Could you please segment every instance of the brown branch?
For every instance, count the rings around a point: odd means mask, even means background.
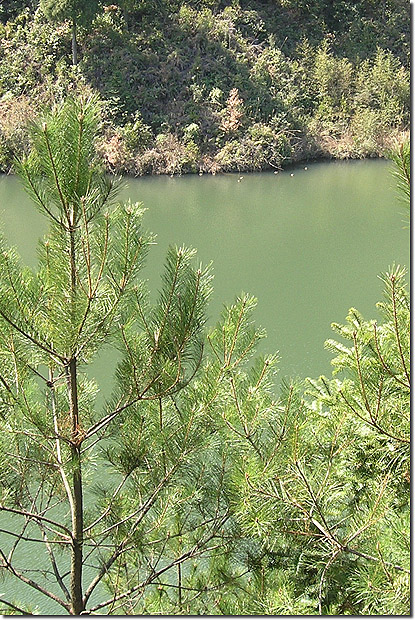
[[[374,338],[376,350],[380,361],[385,370],[387,371],[389,375],[402,385],[406,387],[410,387],[406,383],[399,378],[396,373],[394,373],[386,363],[380,351],[377,335],[377,327],[375,322],[374,325]]]
[[[150,575],[144,581],[127,591],[97,605],[84,612],[86,614],[88,614],[129,596],[134,593],[144,588],[155,581],[161,575],[172,568],[182,563],[188,559],[195,557],[205,551],[209,551],[218,547],[216,546],[209,548],[205,548],[209,541],[217,535],[215,531],[204,540],[194,545],[192,549],[178,557],[167,565]],[[222,520],[222,525],[228,519],[228,515]]]
[[[382,561],[380,559],[355,549],[345,546],[342,550],[362,558],[378,562]],[[404,568],[399,565],[395,564],[391,562],[383,561],[382,563],[401,572],[406,572],[404,573],[410,574],[410,570]]]
[[[353,333],[353,338],[355,354],[358,374],[361,390],[365,404],[365,407],[372,421],[372,414],[369,402],[366,393],[365,387],[361,370],[360,359],[358,350],[357,339],[357,335],[355,330]]]
[[[360,414],[358,412],[354,406],[348,401],[342,390],[340,390],[339,393],[342,397],[348,406],[357,417],[377,430],[381,433],[395,440],[405,443],[410,443],[410,440],[405,438],[394,435],[387,431],[376,422],[371,419],[366,418]]]
[[[407,379],[409,386],[410,384],[410,377],[406,365],[405,360],[402,349],[401,342],[399,334],[399,329],[397,316],[396,299],[396,291],[395,287],[396,283],[396,278],[393,273],[390,277],[392,284],[392,296],[393,312],[395,331],[396,338],[403,369]]]
[[[33,542],[45,544],[45,543],[44,539],[39,539],[26,536],[22,533],[18,534],[14,532],[4,529],[0,529],[0,532],[4,534],[9,535],[19,540],[17,542],[21,540],[27,542]],[[51,541],[47,541],[51,544],[58,544],[60,545],[65,544],[69,544],[69,541],[56,540],[56,541],[52,540]]]
[[[65,526],[55,521],[41,515],[22,510],[11,508],[6,507],[0,504],[0,512],[3,511],[9,512],[14,514],[18,514],[37,521],[43,521],[54,526],[63,530],[67,535],[69,539],[69,543],[72,539],[72,534],[70,530]]]
[[[44,351],[53,357],[56,357],[60,362],[64,362],[65,358],[57,353],[56,351],[53,351],[51,347],[40,342],[22,329],[13,321],[0,309],[0,316],[12,327],[27,339]]]
[[[59,572],[55,557],[52,548],[50,547],[50,543],[53,542],[48,540],[46,532],[41,523],[39,523],[39,527],[43,534],[45,545],[49,555],[49,557],[56,580],[60,587],[65,597],[66,601],[70,604],[71,600],[69,592],[62,578],[61,574]]]
[[[12,609],[25,616],[28,615],[34,615],[34,614],[26,610],[24,610],[20,608],[13,603],[9,602],[2,598],[0,598],[0,603],[2,603],[6,605]]]
[[[50,598],[59,604],[69,612],[70,607],[69,604],[65,603],[62,599],[39,584],[30,578],[27,577],[15,569],[12,565],[8,560],[0,548],[0,554],[3,559],[5,563],[3,567],[5,568],[20,580],[41,593]]]
[[[154,503],[159,493],[179,465],[181,457],[163,478],[158,485],[151,496],[147,500],[144,505],[117,523],[100,533],[100,536],[128,521],[137,514],[141,513],[140,515],[132,525],[129,532],[124,539],[118,546],[118,547],[106,562],[102,566],[99,572],[89,585],[84,596],[84,606],[95,588],[107,572],[122,553],[124,553],[124,549],[128,543],[128,541],[142,520]]]

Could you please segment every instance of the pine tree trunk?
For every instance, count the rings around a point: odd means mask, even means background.
[[[70,406],[70,412],[72,424],[72,439],[71,454],[72,476],[74,505],[72,517],[72,532],[73,538],[71,560],[71,571],[70,590],[72,613],[77,616],[84,609],[82,591],[83,547],[83,490],[82,481],[81,458],[79,439],[79,416],[77,386],[77,375],[76,360],[72,359],[69,364],[68,386],[69,390]]]
[[[83,497],[80,429],[80,422],[78,398],[77,365],[76,357],[72,357],[69,362],[67,373],[67,382],[70,412],[71,428],[71,456],[73,495],[74,503],[72,517],[72,532],[73,540],[72,544],[70,590],[72,615],[79,615],[84,609],[82,590],[83,546]],[[70,252],[71,292],[71,305],[72,319],[75,320],[76,273],[75,228],[75,217],[74,206],[70,214]]]
[[[72,26],[72,66],[76,66],[78,61],[77,46],[77,40],[76,36],[77,32],[76,23],[75,19],[73,19]]]
[[[71,574],[70,585],[71,611],[73,615],[79,615],[84,609],[82,590],[83,547],[83,503],[82,484],[81,467],[76,465],[80,463],[80,452],[79,448],[72,448],[73,483],[74,512],[73,517],[73,525],[72,530],[73,538],[71,560]]]

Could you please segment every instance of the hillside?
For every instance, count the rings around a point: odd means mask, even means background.
[[[123,0],[117,4],[77,2],[77,64],[73,67],[71,55],[72,20],[61,9],[72,2],[16,0],[0,4],[0,169],[8,171],[16,154],[27,148],[26,124],[43,107],[74,91],[92,93],[101,100],[103,120],[100,149],[109,171],[133,174],[238,171],[278,168],[289,162],[318,157],[353,158],[382,156],[409,126],[409,3],[398,0],[376,3],[371,0],[333,2],[329,0],[239,0],[233,1],[203,0],[195,1]],[[85,5],[95,14],[84,19]]]

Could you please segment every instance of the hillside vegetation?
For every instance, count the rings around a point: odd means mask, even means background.
[[[25,125],[44,108],[70,93],[94,92],[101,100],[103,121],[99,146],[109,171],[134,174],[236,171],[278,168],[289,162],[318,157],[353,158],[381,156],[408,130],[410,93],[409,78],[409,3],[399,0],[375,1],[285,0],[189,0],[121,0],[116,4],[61,0],[0,2],[0,170],[9,171],[14,157],[28,148]],[[77,44],[76,66],[70,51],[75,20]],[[67,7],[77,5],[76,19]]]

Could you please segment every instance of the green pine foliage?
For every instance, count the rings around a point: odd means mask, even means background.
[[[393,161],[395,165],[394,173],[397,183],[397,188],[401,196],[408,208],[410,208],[411,189],[410,178],[410,167],[411,163],[410,150],[410,143],[408,139],[396,147],[390,153],[390,157]]]
[[[10,594],[0,596],[1,610],[10,614],[49,613],[52,603],[64,614],[159,615],[404,615],[409,613],[410,362],[409,299],[403,267],[392,267],[382,277],[385,298],[378,305],[379,321],[368,321],[352,308],[344,325],[333,324],[338,339],[325,343],[333,355],[333,377],[276,386],[277,356],[261,357],[255,350],[265,334],[254,323],[255,299],[245,294],[225,308],[215,328],[205,329],[205,311],[212,285],[210,269],[196,264],[193,249],[169,247],[158,300],[152,304],[140,271],[154,237],[142,230],[142,206],[116,203],[117,182],[107,178],[94,149],[99,131],[99,105],[93,98],[68,99],[31,128],[31,152],[17,164],[26,189],[51,226],[40,243],[37,269],[25,268],[16,252],[1,241],[0,264],[0,510],[2,538],[0,566]],[[118,354],[112,395],[103,403],[90,365],[107,346]],[[36,606],[12,595],[17,581],[32,587],[42,599]],[[29,544],[45,551],[45,565],[33,566]],[[235,113],[225,129],[233,132],[243,117]],[[232,107],[237,110],[238,97],[234,92]]]
[[[277,425],[271,413],[262,422],[262,433],[279,431],[278,442],[246,444],[248,455],[240,481],[242,498],[239,507],[244,530],[251,535],[258,535],[263,545],[262,569],[266,577],[263,588],[255,593],[257,603],[266,614],[381,615],[405,615],[409,613],[409,537],[410,429],[409,410],[410,388],[409,365],[409,298],[404,282],[405,271],[397,266],[382,277],[385,287],[385,300],[378,305],[382,321],[365,321],[355,309],[350,310],[346,325],[332,325],[342,341],[329,340],[325,346],[335,353],[333,378],[320,377],[318,381],[309,379],[304,386],[287,385],[279,403],[280,413]],[[284,599],[278,595],[282,576],[291,583]]]
[[[192,418],[183,422],[162,408],[190,382],[199,368],[203,351],[202,332],[205,306],[210,289],[209,270],[193,267],[193,252],[180,247],[169,249],[159,302],[151,309],[139,273],[152,237],[141,230],[142,208],[138,205],[114,203],[115,186],[100,169],[93,156],[98,114],[94,100],[69,100],[32,129],[32,152],[18,165],[27,190],[50,223],[50,232],[39,244],[39,267],[34,271],[22,266],[16,251],[3,248],[0,263],[1,300],[0,309],[2,370],[0,375],[3,449],[1,512],[21,519],[7,528],[9,545],[2,550],[2,569],[56,602],[68,613],[78,614],[85,608],[94,589],[105,577],[110,579],[112,566],[138,539],[142,521],[157,499],[155,510],[164,513],[163,501],[172,506],[179,493],[186,493],[182,485],[170,487],[170,480],[189,451],[197,449],[191,442],[198,430]],[[102,407],[97,404],[98,385],[88,377],[87,367],[105,343],[118,348],[121,354],[113,397]],[[17,568],[13,560],[15,545],[22,542],[28,527],[37,531],[32,538],[49,549],[53,578],[41,579],[42,569],[33,569],[33,579],[26,578],[26,567]],[[101,451],[107,454],[117,486],[97,491],[102,499],[109,493],[109,504],[97,502],[97,510],[84,509],[85,481],[91,478],[98,453],[96,444],[103,444]],[[84,563],[96,565],[95,578],[85,590],[81,582]],[[201,552],[198,545],[184,548],[184,560]],[[137,477],[144,485],[136,495],[129,482]],[[170,535],[163,530],[162,521],[157,535],[167,544]],[[137,433],[144,423],[143,445],[137,444]],[[124,514],[131,500],[133,515],[126,519]],[[160,458],[165,459],[165,470],[160,470]],[[152,583],[157,576],[150,573],[147,582]],[[151,542],[144,553],[151,552]]]

